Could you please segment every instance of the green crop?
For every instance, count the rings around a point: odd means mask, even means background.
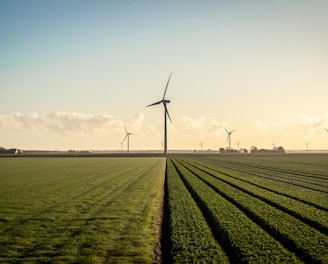
[[[253,190],[257,195],[247,190],[247,186],[242,186],[244,182],[239,182],[234,179],[229,179],[229,176],[216,173],[215,175],[199,169],[195,166],[185,165],[186,168],[216,191],[218,194],[223,195],[226,199],[230,201],[243,211],[250,218],[289,249],[293,251],[302,258],[312,263],[319,263],[326,262],[328,258],[328,240],[326,235],[312,228],[307,224],[295,218],[288,213],[281,211],[281,207],[276,203],[270,203],[269,199],[261,200],[261,190]]]
[[[172,261],[176,263],[229,263],[228,259],[222,248],[215,239],[201,211],[183,183],[170,160],[167,160],[167,187],[168,205],[169,211],[168,215],[169,227],[168,227],[170,235],[168,241],[171,245],[170,253]]]
[[[237,207],[221,195],[220,195],[192,173],[182,164],[174,160],[175,166],[181,177],[201,209],[210,225],[215,226],[220,238],[221,242],[226,248],[228,254],[232,262],[259,263],[266,263],[270,262],[279,263],[296,263],[301,261],[295,255],[287,250],[260,227],[249,218]]]

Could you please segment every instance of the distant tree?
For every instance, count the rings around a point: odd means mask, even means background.
[[[257,147],[253,146],[251,146],[251,153],[257,152]]]
[[[256,146],[252,146],[250,149],[251,154],[252,153],[256,153],[258,150]]]
[[[285,151],[283,147],[281,146],[280,146],[276,149],[280,152],[285,153]]]
[[[248,150],[244,148],[244,149],[241,150],[241,153],[248,153]]]

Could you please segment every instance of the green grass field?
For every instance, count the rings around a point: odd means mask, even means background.
[[[150,263],[153,257],[157,217],[160,205],[165,171],[165,158],[5,158],[0,158],[0,263],[44,263],[48,262],[57,263]]]
[[[0,263],[158,263],[158,251],[162,249],[162,263],[328,263],[328,155],[280,155],[270,156],[248,155],[181,155],[164,157],[0,157]],[[165,190],[163,211],[162,248],[157,247],[160,211],[163,197]]]

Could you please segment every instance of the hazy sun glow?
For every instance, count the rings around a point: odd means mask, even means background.
[[[162,98],[169,74],[173,72],[166,96],[171,102],[167,107],[173,122],[168,124],[168,149],[199,149],[202,140],[204,149],[216,149],[227,146],[227,136],[224,128],[237,130],[231,135],[231,147],[249,148],[253,145],[263,148],[271,148],[273,144],[290,149],[305,149],[308,142],[308,149],[328,149],[328,110],[327,106],[328,88],[328,2],[319,0],[311,1],[236,1],[232,3],[223,1],[171,1],[163,3],[150,1],[70,1],[66,2],[50,1],[0,1],[0,94],[1,98],[0,117],[0,146],[27,149],[97,149],[118,150],[125,135],[124,125],[133,133],[130,138],[130,150],[162,149],[164,109],[162,105],[149,108],[144,107]]]

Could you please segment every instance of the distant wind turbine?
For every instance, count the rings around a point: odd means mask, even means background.
[[[121,153],[123,150],[123,142],[120,143],[121,147]]]
[[[167,116],[172,124],[172,121],[170,117],[169,112],[168,112],[166,104],[171,102],[169,101],[171,100],[166,100],[165,97],[166,93],[169,83],[172,73],[171,73],[167,82],[167,83],[162,100],[154,103],[147,106],[145,107],[151,107],[149,106],[157,105],[162,103],[164,107],[164,154],[166,154],[168,153],[167,148]]]
[[[227,132],[227,142],[229,143],[229,147],[228,150],[231,150],[231,134],[236,130],[228,131],[225,127],[225,131]]]
[[[240,142],[235,143],[237,144],[238,149],[239,151],[239,148]]]
[[[129,152],[129,136],[133,134],[133,133],[128,132],[125,126],[125,130],[126,134],[123,140],[122,145],[124,143],[127,138],[127,152]]]
[[[203,149],[203,142],[201,141],[199,145],[201,146],[201,152]]]
[[[306,149],[308,152],[308,147],[309,143],[307,141],[306,143]]]
[[[275,144],[273,140],[272,147],[273,145],[273,150],[275,148]]]

